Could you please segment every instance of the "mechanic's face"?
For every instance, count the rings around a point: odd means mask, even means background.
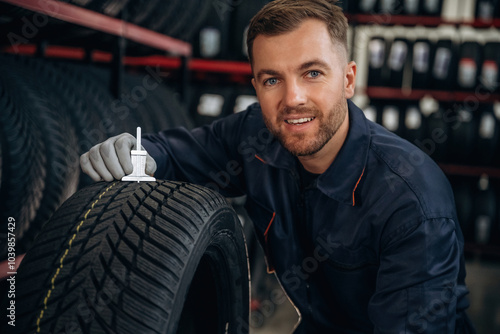
[[[266,125],[273,135],[278,138],[284,147],[296,156],[307,156],[315,154],[323,149],[328,149],[328,144],[346,118],[347,112],[347,98],[351,98],[354,93],[356,66],[354,62],[347,63],[345,52],[342,46],[333,44],[325,24],[318,20],[310,19],[305,21],[295,30],[285,34],[274,36],[257,35],[253,45],[253,68],[254,78],[252,82],[256,90]]]

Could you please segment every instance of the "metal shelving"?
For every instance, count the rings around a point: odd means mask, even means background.
[[[173,38],[131,23],[64,2],[52,0],[0,0],[1,1],[7,3],[57,19],[101,32],[125,38],[131,41],[160,50],[174,53],[180,56],[190,56],[192,52],[192,48],[189,43]]]

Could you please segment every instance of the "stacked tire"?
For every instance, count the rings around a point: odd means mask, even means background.
[[[42,226],[60,205],[76,191],[90,183],[90,179],[80,173],[79,156],[96,144],[112,136],[125,132],[135,133],[136,126],[141,126],[144,133],[180,126],[192,127],[192,123],[185,109],[178,101],[176,95],[150,74],[125,74],[122,97],[116,99],[109,93],[110,71],[104,68],[51,61],[43,59],[2,55],[0,59],[0,128],[1,157],[0,206],[1,236],[0,243],[1,261],[6,257],[6,231],[8,216],[16,219],[16,252],[21,255],[28,249]]]
[[[2,180],[0,192],[1,220],[5,229],[8,217],[15,217],[17,224],[16,235],[18,242],[18,253],[26,250],[24,240],[32,239],[37,228],[30,229],[33,222],[45,222],[60,204],[76,191],[79,177],[78,156],[71,152],[77,143],[75,131],[71,124],[68,114],[65,113],[60,100],[55,97],[55,93],[42,83],[39,76],[33,76],[16,60],[10,57],[2,57],[2,74],[1,79],[2,101],[6,112],[1,111]],[[6,254],[6,241],[2,240],[2,257]]]
[[[148,1],[142,0],[110,0],[104,1],[90,0],[86,1],[76,0],[64,0],[59,2],[82,7],[88,10],[125,21],[153,31],[186,41],[190,41],[213,7],[217,7],[220,12],[233,11],[232,0],[221,1],[217,0],[204,1],[198,0],[175,0],[166,1],[152,0]],[[26,43],[47,42],[59,45],[77,46],[110,51],[116,44],[116,37],[103,34],[94,30],[79,26],[68,24],[62,21],[51,17],[52,13],[57,13],[61,11],[59,3],[55,1],[49,4],[41,3],[41,12],[37,13],[9,4],[0,2],[0,27],[6,34],[0,34],[0,44],[17,48],[17,45]],[[151,54],[153,49],[145,47],[138,43],[131,42],[127,54]],[[240,0],[234,0],[236,4]]]
[[[134,133],[138,125],[147,133],[177,126],[192,127],[192,122],[172,91],[165,87],[151,72],[124,75],[121,97],[115,98],[108,93],[111,82],[109,71],[91,66],[48,61],[43,59],[0,56],[0,153],[0,197],[2,232],[6,236],[8,217],[14,217],[16,222],[16,251],[19,255],[27,251],[16,276],[16,327],[5,321],[0,325],[0,333],[59,333],[64,331],[87,333],[248,333],[249,301],[250,296],[248,262],[244,233],[236,213],[222,196],[202,187],[185,183],[166,181],[139,183],[133,182],[91,183],[80,174],[79,156],[94,145],[109,137],[125,131]],[[5,320],[9,299],[0,299],[0,316]],[[7,254],[6,238],[1,240],[2,256]],[[7,296],[5,280],[0,285],[2,296]]]

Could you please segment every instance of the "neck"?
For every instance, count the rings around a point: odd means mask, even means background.
[[[346,112],[345,118],[341,125],[335,134],[325,145],[321,150],[314,154],[309,156],[299,156],[298,158],[301,163],[305,169],[309,172],[316,174],[321,174],[325,172],[333,162],[337,156],[347,136],[349,128],[349,119],[348,112]]]

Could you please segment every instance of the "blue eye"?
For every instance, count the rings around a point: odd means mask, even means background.
[[[278,80],[275,78],[271,78],[264,81],[265,86],[266,85],[270,85],[271,86],[277,84]]]
[[[318,71],[313,71],[315,70],[311,71],[308,73],[310,77],[315,78],[319,76],[320,74],[320,72]]]

